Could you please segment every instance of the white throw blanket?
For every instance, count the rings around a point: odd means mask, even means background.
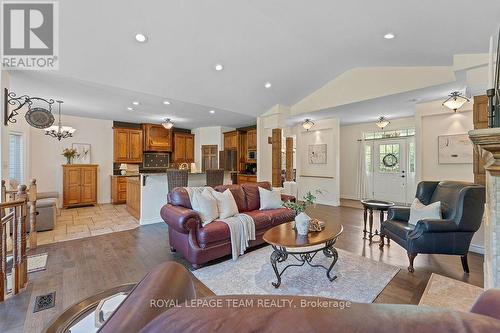
[[[225,219],[219,220],[227,224],[230,230],[232,253],[232,259],[236,261],[239,255],[243,255],[246,249],[248,248],[250,240],[255,240],[255,225],[254,221],[252,217],[246,214],[237,214],[233,216]]]
[[[255,240],[255,224],[253,218],[246,214],[237,214],[233,216],[225,219],[221,219],[220,221],[226,223],[230,230],[232,253],[232,260],[237,260],[238,256],[243,255],[246,249],[248,248],[250,240]],[[210,187],[184,187],[188,193],[192,207],[193,205],[193,196],[195,192],[201,193],[205,189],[214,190]]]

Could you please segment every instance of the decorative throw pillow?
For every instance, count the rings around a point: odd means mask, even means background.
[[[420,202],[419,198],[415,198],[415,199],[411,205],[410,210],[410,217],[408,223],[412,225],[416,225],[419,220],[426,219],[442,219],[441,210],[441,203],[440,201],[432,203],[427,206]]]
[[[258,187],[259,191],[260,201],[260,210],[274,209],[281,208],[282,206],[281,196],[281,192],[280,191],[268,190],[261,187]]]
[[[222,219],[226,218],[231,217],[239,213],[237,205],[235,200],[230,190],[226,189],[223,193],[215,191],[212,192],[213,197],[216,199],[219,213],[219,218]]]
[[[194,192],[193,197],[192,208],[199,214],[202,221],[202,226],[205,226],[214,220],[218,218],[219,214],[218,210],[217,201],[213,196],[210,190],[206,189],[201,192]]]

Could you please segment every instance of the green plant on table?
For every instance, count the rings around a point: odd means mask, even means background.
[[[283,206],[292,210],[296,213],[294,214],[297,215],[305,211],[307,207],[313,205],[317,199],[316,195],[319,195],[323,193],[320,189],[314,191],[314,194],[309,191],[303,196],[303,200],[301,201],[293,202],[289,201],[285,202],[282,203]]]

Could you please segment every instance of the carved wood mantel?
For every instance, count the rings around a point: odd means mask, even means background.
[[[500,287],[500,128],[487,128],[469,131],[469,138],[474,144],[474,149],[478,152],[486,171],[486,197],[485,210],[483,222],[484,226],[485,245],[484,260],[484,289],[495,288]]]
[[[475,146],[475,148],[479,153],[483,162],[485,169],[490,172],[494,176],[500,176],[500,128],[488,128],[486,129],[481,129],[469,131],[469,137]]]

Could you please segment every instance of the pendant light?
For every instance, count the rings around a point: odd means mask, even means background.
[[[166,119],[163,123],[162,121],[162,126],[167,129],[171,129],[174,125],[174,124],[171,120],[170,118],[166,118]]]
[[[381,116],[377,121],[376,124],[379,128],[383,130],[389,123],[390,125],[390,121],[388,121],[385,117]]]
[[[469,102],[469,99],[464,96],[459,92],[454,90],[442,104],[444,106],[445,106],[450,109],[455,111],[455,112],[460,108],[467,102]]]
[[[64,101],[57,100],[58,106],[58,125],[53,125],[46,129],[45,131],[45,135],[48,135],[54,138],[56,138],[60,141],[65,138],[72,137],[74,132],[77,130],[69,126],[64,126],[62,125],[61,116],[61,105]]]
[[[304,122],[302,123],[302,127],[308,131],[314,126],[314,122],[307,118],[306,118]]]

